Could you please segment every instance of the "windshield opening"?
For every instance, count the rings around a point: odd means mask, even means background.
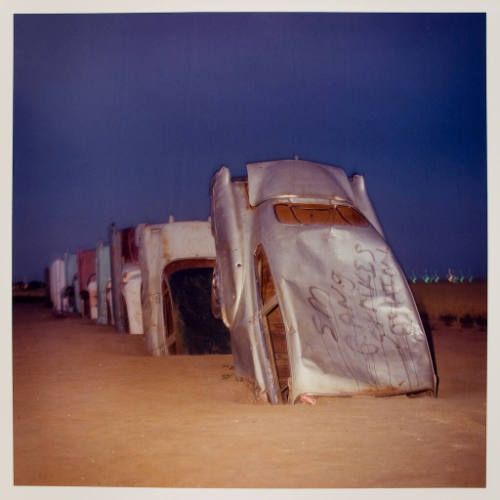
[[[278,204],[274,205],[275,214],[279,222],[287,224],[313,224],[343,226],[349,225],[356,226],[368,226],[369,224],[365,217],[355,209],[349,206],[341,205],[301,204]]]

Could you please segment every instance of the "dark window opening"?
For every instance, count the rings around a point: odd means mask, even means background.
[[[226,354],[231,353],[230,338],[229,332],[221,320],[214,317],[211,310],[211,294],[213,271],[213,267],[196,267],[182,268],[186,266],[175,262],[164,272],[162,284],[163,312],[167,347],[170,354]],[[207,266],[207,262],[202,262],[203,266]]]
[[[279,222],[287,224],[315,224],[343,226],[348,225],[365,227],[369,224],[365,217],[353,207],[342,205],[335,206],[331,205],[311,204],[276,204],[274,208],[276,216]]]

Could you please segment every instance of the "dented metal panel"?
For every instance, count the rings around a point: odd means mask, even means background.
[[[225,166],[215,174],[212,184],[212,225],[217,252],[216,275],[213,283],[221,315],[230,330],[236,375],[252,379],[274,404],[284,397],[292,403],[303,394],[315,395],[396,394],[435,390],[435,374],[424,330],[406,280],[383,235],[382,229],[367,195],[362,176],[348,179],[342,169],[296,160],[285,160],[248,165],[248,189],[242,180],[232,181]]]
[[[139,262],[142,278],[142,304],[144,332],[148,350],[155,356],[165,355],[169,353],[169,348],[164,321],[162,291],[162,287],[165,269],[171,264],[175,264],[190,259],[201,261],[208,260],[215,261],[215,248],[209,222],[205,221],[198,221],[172,222],[155,225],[141,224],[136,229],[136,243],[139,250]]]

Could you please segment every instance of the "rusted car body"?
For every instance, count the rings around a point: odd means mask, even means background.
[[[97,319],[97,295],[96,272],[96,253],[95,248],[91,250],[78,250],[77,255],[79,284],[80,292],[81,314],[84,317],[89,317],[92,319]]]
[[[138,249],[135,242],[135,228],[131,227],[119,230],[112,224],[110,230],[111,285],[112,307],[112,322],[118,332],[125,332],[138,335],[143,333],[141,299],[140,301],[141,275],[138,260]]]
[[[211,187],[212,225],[217,253],[213,292],[215,309],[230,330],[235,375],[253,380],[258,394],[275,404],[312,396],[387,395],[435,391],[436,379],[425,332],[406,280],[388,244],[366,191],[363,176],[356,175],[349,179],[341,168],[298,160],[282,160],[247,164],[248,179],[231,179],[228,167],[222,167],[214,176]]]
[[[215,261],[215,246],[208,221],[191,221],[175,222],[172,217],[168,223],[155,225],[141,224],[136,229],[136,243],[139,249],[139,261],[142,277],[143,324],[147,347],[150,353],[156,356],[174,354],[226,353],[230,352],[229,333],[222,322],[213,318],[210,308],[211,283]],[[194,314],[198,319],[198,324],[193,326],[192,318]],[[191,307],[191,313],[185,311]]]

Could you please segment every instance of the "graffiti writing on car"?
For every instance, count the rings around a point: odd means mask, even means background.
[[[388,248],[367,249],[358,243],[354,245],[352,268],[355,271],[348,274],[335,271],[330,272],[328,290],[313,285],[308,288],[308,302],[313,310],[312,321],[331,359],[341,363],[345,371],[350,374],[357,384],[361,381],[373,386],[400,386],[404,383],[410,388],[418,386],[418,375],[412,357],[410,337],[414,340],[423,340],[420,328],[408,309],[404,307],[404,289],[392,256]],[[389,362],[389,357],[395,353],[400,358],[404,376],[402,381],[401,370],[394,370]],[[364,370],[357,360],[361,356],[364,360]]]

